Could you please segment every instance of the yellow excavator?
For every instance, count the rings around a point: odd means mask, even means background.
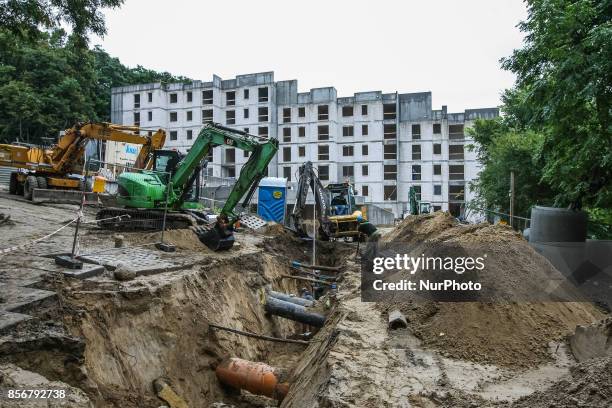
[[[0,166],[17,168],[21,170],[11,172],[9,190],[10,194],[17,194],[31,200],[34,188],[46,189],[51,188],[70,190],[83,189],[83,179],[70,177],[71,174],[82,173],[84,164],[84,154],[88,141],[93,140],[114,141],[142,145],[133,167],[141,169],[151,169],[153,162],[153,151],[162,148],[165,142],[166,134],[161,129],[149,135],[139,135],[140,127],[119,125],[103,122],[79,123],[67,130],[57,143],[49,149],[7,144],[0,144]]]
[[[311,162],[308,161],[299,168],[299,178],[295,204],[291,216],[292,228],[302,239],[309,236],[303,224],[306,200],[309,188],[313,191],[318,218],[318,238],[325,241],[338,238],[358,240],[363,237],[359,230],[360,224],[367,221],[367,210],[365,206],[358,207],[355,202],[355,193],[352,184],[348,182],[338,183],[333,183],[323,186]]]

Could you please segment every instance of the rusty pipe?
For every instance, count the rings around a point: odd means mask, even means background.
[[[289,388],[289,384],[285,382],[281,382],[283,375],[281,370],[270,366],[264,363],[247,361],[239,358],[232,357],[224,360],[216,367],[216,377],[224,384],[237,389],[246,390],[254,394],[266,396],[281,401],[286,395]]]

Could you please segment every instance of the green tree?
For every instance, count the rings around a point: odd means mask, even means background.
[[[64,32],[58,31],[51,34],[43,33],[35,40],[22,38],[7,31],[0,31],[0,101],[0,136],[9,141],[20,135],[26,135],[26,139],[36,143],[40,138],[56,135],[58,131],[70,126],[78,120],[97,119],[92,98],[92,79],[96,77],[92,67],[81,55],[77,56],[74,50],[75,44],[69,40]]]
[[[12,142],[17,138],[35,143],[40,142],[43,137],[55,137],[59,131],[70,127],[79,121],[110,121],[111,87],[143,83],[188,81],[187,78],[174,76],[166,72],[158,72],[141,67],[131,68],[124,66],[119,60],[108,55],[105,51],[98,47],[92,50],[81,48],[74,36],[68,36],[63,30],[56,30],[50,33],[41,32],[37,38],[25,38],[4,30],[0,30],[0,137],[6,142]]]
[[[610,119],[612,98],[612,3],[608,0],[528,0],[528,17],[519,27],[526,35],[525,46],[502,61],[502,67],[518,75],[514,88],[506,93],[504,100],[509,119],[518,128],[528,128],[541,134],[543,141],[541,152],[542,180],[555,188],[555,205],[563,205],[612,208],[612,132]]]
[[[494,120],[479,120],[475,122],[474,127],[468,130],[477,144],[471,147],[476,149],[479,161],[484,165],[478,179],[470,184],[470,188],[476,192],[476,199],[471,203],[473,207],[489,209],[509,213],[510,172],[514,172],[516,181],[515,190],[515,214],[520,216],[529,217],[530,208],[535,204],[547,205],[551,204],[553,194],[550,188],[542,179],[542,171],[539,159],[544,139],[541,134],[531,131],[512,130],[501,118]]]
[[[53,30],[59,28],[64,24],[70,26],[79,46],[87,44],[87,37],[91,33],[101,36],[107,33],[104,18],[100,10],[104,8],[115,8],[121,6],[125,0],[81,0],[77,1],[55,0],[1,0],[0,5],[0,26],[19,35],[33,37],[38,37],[42,30]]]
[[[30,142],[29,132],[30,130],[30,124],[36,121],[40,116],[41,107],[38,99],[36,98],[34,89],[24,82],[12,80],[7,83],[0,86],[0,111],[6,119],[6,123],[0,123],[0,134],[5,133],[5,129],[17,129],[16,137],[21,141]]]

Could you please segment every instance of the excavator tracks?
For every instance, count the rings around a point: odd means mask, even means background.
[[[164,210],[117,208],[109,207],[99,211],[96,217],[98,225],[103,228],[116,231],[161,230],[163,226]],[[166,229],[187,229],[198,224],[195,218],[189,214],[177,212],[168,212],[166,216]]]

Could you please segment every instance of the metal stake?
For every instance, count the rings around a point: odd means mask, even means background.
[[[74,260],[76,253],[76,247],[78,238],[78,234],[81,220],[81,214],[82,214],[86,197],[86,182],[88,175],[88,170],[89,162],[87,161],[87,157],[85,157],[85,174],[83,182],[82,197],[77,218],[72,248],[71,255],[71,259]]]
[[[162,230],[161,234],[160,243],[163,244],[164,242],[164,233],[166,225],[166,220],[168,207],[169,193],[169,192],[172,187],[172,183],[171,179],[172,175],[170,172],[169,179],[168,186],[167,186],[165,203],[164,208],[164,214],[162,222]]]
[[[83,186],[82,197],[81,202],[77,216],[75,231],[73,240],[72,249],[70,255],[58,255],[54,257],[55,261],[57,265],[71,269],[83,269],[83,262],[75,258],[80,224],[85,201],[85,194],[86,184],[84,181]],[[88,163],[85,157],[85,181],[88,174]]]
[[[317,265],[316,258],[316,240],[317,236],[316,219],[316,196],[315,198],[315,202],[313,205],[313,239],[312,260],[312,265]]]
[[[175,252],[176,248],[173,244],[169,243],[168,244],[164,243],[164,234],[166,226],[166,221],[168,209],[169,192],[172,188],[172,180],[171,182],[172,173],[169,173],[169,179],[167,188],[166,192],[166,196],[164,208],[164,213],[162,223],[162,229],[160,241],[159,243],[155,244],[156,248],[162,251],[167,252]]]

